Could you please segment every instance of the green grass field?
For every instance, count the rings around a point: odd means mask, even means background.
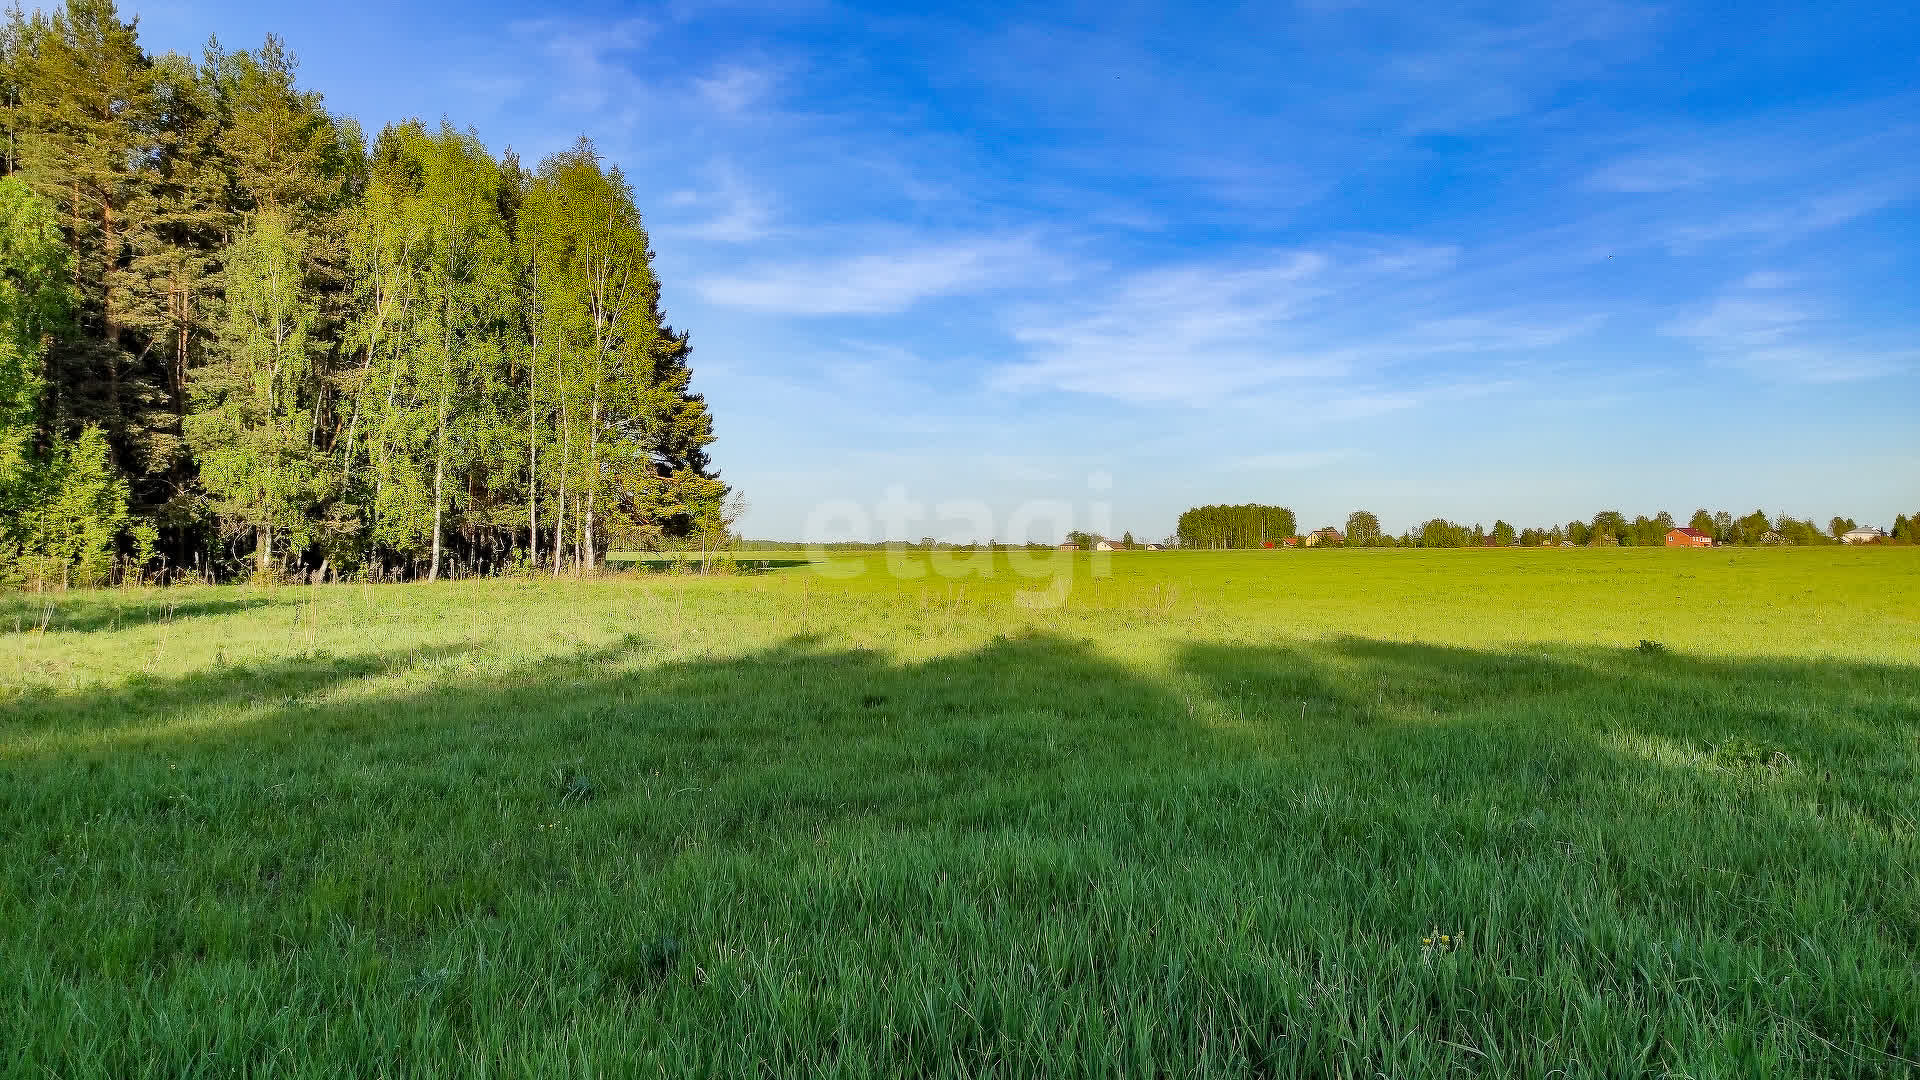
[[[0,599],[0,1076],[1518,1076],[1908,1076],[1920,1056],[1920,549],[1568,550],[1116,554],[1104,580],[1081,555],[1070,587],[994,572],[898,579],[880,557],[731,578],[636,574],[590,580],[105,592]]]

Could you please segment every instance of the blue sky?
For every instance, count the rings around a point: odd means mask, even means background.
[[[696,380],[717,417],[716,463],[751,501],[748,535],[797,537],[823,504],[975,501],[976,515],[901,524],[895,535],[1011,538],[1018,507],[1064,500],[1082,526],[1105,504],[1113,530],[1162,537],[1185,506],[1218,501],[1285,503],[1309,528],[1369,507],[1394,531],[1431,516],[1527,524],[1705,506],[1887,522],[1920,507],[1920,13],[1911,3],[1653,5],[1604,1],[1463,5],[1326,1],[1198,6],[758,3],[577,6],[540,15],[517,5],[336,2],[273,11],[242,3],[134,3],[148,48],[194,50],[214,31],[232,48],[278,31],[301,57],[303,80],[373,132],[390,119],[443,116],[531,162],[587,133],[629,174],[651,226],[671,320],[694,333]],[[1045,540],[1065,523],[1040,517],[1030,529]]]

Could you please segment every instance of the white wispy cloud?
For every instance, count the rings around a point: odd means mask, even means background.
[[[744,173],[731,160],[713,162],[706,170],[707,186],[698,189],[686,188],[669,193],[666,202],[674,209],[705,216],[670,220],[661,231],[699,240],[735,245],[751,243],[765,238],[772,229],[774,209],[770,198],[748,181]]]
[[[634,51],[651,39],[658,28],[650,19],[632,17],[613,20],[550,18],[517,21],[508,26],[511,33],[546,58],[542,68],[550,81],[552,99],[563,106],[588,111],[600,109],[640,83],[630,68],[616,60],[620,55]]]
[[[1826,308],[1806,298],[1780,294],[1774,285],[1755,287],[1750,276],[1742,286],[1717,297],[1703,309],[1674,319],[1662,328],[1664,334],[1693,342],[1711,362],[1771,381],[1795,383],[1835,383],[1880,377],[1911,369],[1920,358],[1920,349],[1883,347],[1848,336]]]
[[[1775,345],[1815,317],[1815,310],[1794,299],[1735,295],[1719,297],[1705,310],[1672,322],[1665,328],[1668,334],[1705,343],[1716,348],[1756,348]]]
[[[1401,100],[1413,131],[1465,130],[1524,113],[1561,86],[1600,74],[1621,58],[1632,55],[1645,41],[1659,14],[1651,7],[1612,0],[1561,0],[1524,8],[1520,18],[1468,14],[1452,8],[1395,6],[1387,16],[1401,21],[1400,31],[1431,43],[1404,49],[1379,68],[1378,92]]]
[[[1496,314],[1455,316],[1416,323],[1409,337],[1410,346],[1438,352],[1488,352],[1545,348],[1561,344],[1592,331],[1607,319],[1603,314],[1588,314],[1555,320],[1542,320],[1526,313]]]
[[[1794,284],[1797,279],[1795,275],[1779,271],[1754,271],[1745,276],[1740,283],[1740,288],[1754,290],[1773,290],[1786,288]]]
[[[768,96],[775,84],[774,75],[767,69],[736,64],[723,64],[710,75],[693,81],[699,95],[708,105],[726,112],[738,112],[760,102]]]
[[[1920,188],[1910,181],[1889,181],[1777,199],[1770,207],[1716,214],[1700,222],[1670,226],[1664,233],[1664,243],[1674,254],[1691,255],[1716,248],[1734,239],[1760,244],[1780,244],[1820,231],[1845,225],[1914,196]]]
[[[1595,190],[1626,193],[1654,193],[1701,187],[1721,175],[1718,163],[1698,155],[1679,152],[1655,152],[1631,155],[1607,164],[1586,177],[1582,186]]]
[[[753,311],[797,315],[883,314],[898,312],[933,297],[1003,288],[1061,272],[1062,264],[1027,237],[994,237],[828,259],[765,264],[735,273],[705,276],[696,283],[698,293],[711,304]]]
[[[1142,273],[1122,281],[1111,295],[1082,310],[1039,309],[1027,312],[1012,329],[1013,338],[1028,349],[1031,359],[999,369],[992,382],[1001,389],[1058,389],[1135,400],[1209,400],[1279,378],[1339,374],[1346,367],[1335,358],[1289,356],[1272,347],[1277,332],[1325,290],[1326,257],[1316,252],[1295,252],[1252,267],[1179,267]]]
[[[1599,325],[1600,316],[1587,314],[1547,318],[1534,311],[1484,311],[1461,302],[1418,295],[1445,287],[1445,275],[1459,255],[1449,247],[1411,247],[1288,252],[1248,265],[1191,265],[1146,271],[1122,279],[1106,294],[1047,307],[1031,305],[1014,320],[1009,333],[1028,355],[993,372],[989,383],[1000,390],[1062,390],[1141,403],[1164,402],[1203,406],[1240,401],[1278,386],[1327,414],[1364,415],[1413,406],[1424,399],[1421,393],[1365,385],[1387,367],[1443,358],[1540,350],[1567,342]]]

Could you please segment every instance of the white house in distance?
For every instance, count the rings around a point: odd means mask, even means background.
[[[1883,540],[1885,535],[1880,529],[1868,526],[1862,526],[1847,532],[1841,538],[1843,543],[1853,544],[1872,543]]]
[[[1093,550],[1100,551],[1109,551],[1122,550],[1121,545],[1117,542],[1105,539],[1097,540]]]

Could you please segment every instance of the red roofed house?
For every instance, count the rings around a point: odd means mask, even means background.
[[[1688,527],[1679,527],[1667,531],[1665,545],[1669,547],[1713,547],[1713,541],[1710,536],[1698,530]]]

